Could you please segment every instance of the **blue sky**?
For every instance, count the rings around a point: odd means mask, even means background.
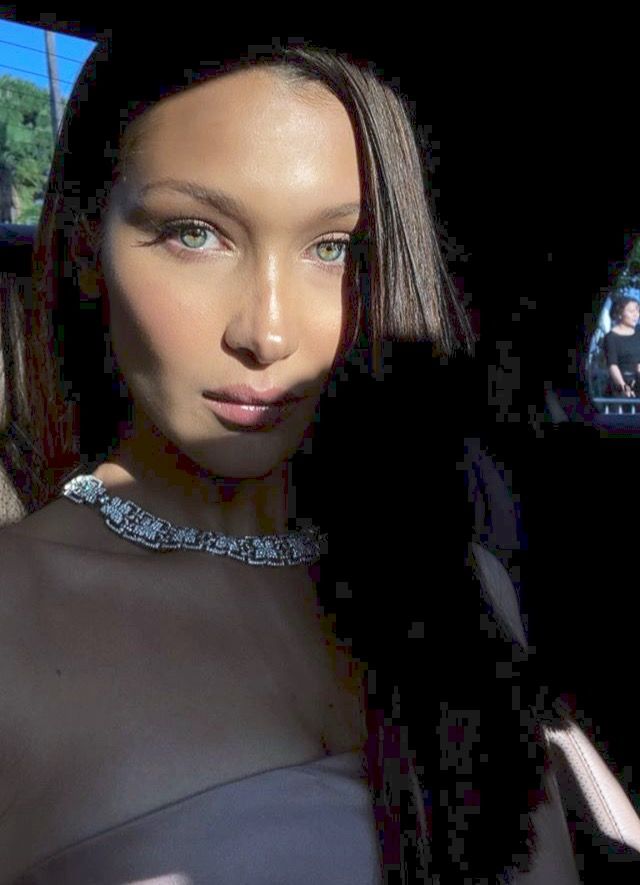
[[[45,49],[45,30],[0,19],[0,76],[8,75],[29,81],[48,90],[49,86]],[[58,73],[60,93],[63,98],[67,98],[74,82],[84,62],[91,52],[95,44],[89,41],[56,33],[54,37],[54,45],[58,62]]]

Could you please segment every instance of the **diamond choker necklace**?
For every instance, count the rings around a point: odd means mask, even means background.
[[[176,526],[144,510],[133,502],[109,495],[102,481],[96,477],[87,474],[77,476],[66,483],[60,494],[74,502],[87,504],[99,510],[108,528],[125,539],[158,551],[183,550],[203,551],[217,555],[224,555],[251,565],[284,566],[315,562],[326,550],[327,536],[314,527],[291,533],[260,536],[228,536],[221,533],[204,531],[189,527]]]

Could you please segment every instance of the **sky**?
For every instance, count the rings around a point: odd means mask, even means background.
[[[45,48],[45,31],[40,28],[24,25],[0,19],[0,76],[8,75],[29,81],[48,90],[49,84]],[[54,47],[57,55],[59,86],[61,97],[67,98],[84,62],[96,45],[91,41],[54,33]]]

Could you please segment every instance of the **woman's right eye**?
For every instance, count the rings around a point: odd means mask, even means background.
[[[167,242],[170,249],[178,258],[186,260],[196,260],[210,252],[220,250],[205,248],[208,241],[211,245],[212,240],[220,242],[220,237],[217,231],[208,223],[195,219],[175,219],[166,222],[154,223],[153,227],[157,232],[157,236],[151,241],[143,243],[140,245],[151,246]],[[211,238],[207,239],[210,234]]]

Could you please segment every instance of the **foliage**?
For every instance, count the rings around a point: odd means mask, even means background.
[[[628,252],[624,267],[621,271],[616,281],[613,294],[625,294],[624,290],[640,290],[640,237],[631,240],[631,245]]]
[[[0,166],[9,169],[20,200],[20,211],[15,223],[28,224],[36,223],[39,217],[41,203],[53,154],[53,141],[49,92],[25,80],[6,75],[0,77]]]

